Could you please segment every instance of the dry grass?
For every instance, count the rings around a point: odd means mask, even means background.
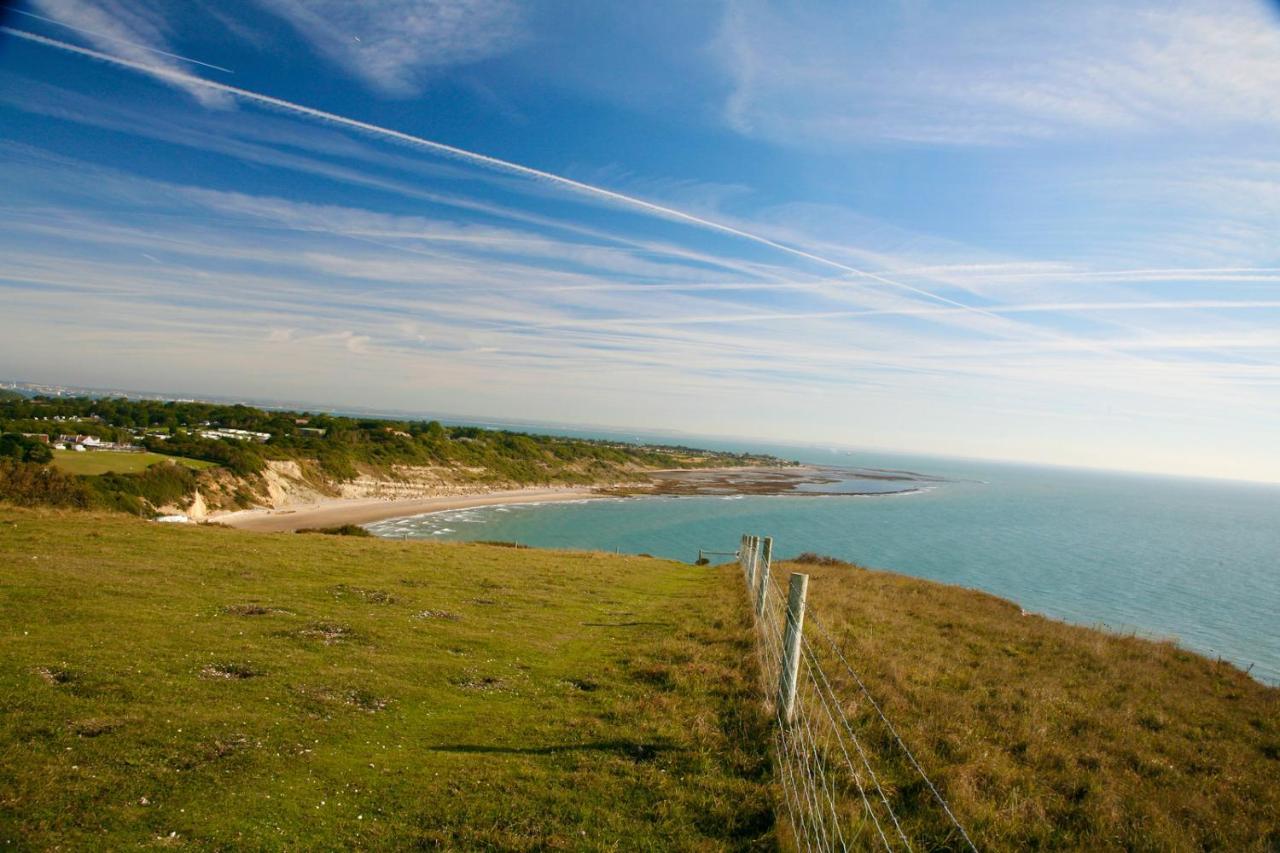
[[[982,849],[1171,850],[1280,850],[1280,690],[1262,685],[1228,664],[1218,664],[1169,643],[1112,635],[1023,613],[1015,604],[977,592],[811,558],[805,564],[775,565],[777,577],[790,570],[810,573],[809,602]],[[866,745],[879,758],[887,788],[908,834],[923,849],[952,849],[959,840],[860,692],[832,654],[823,652],[824,665]],[[816,650],[824,645],[813,623],[805,631]]]

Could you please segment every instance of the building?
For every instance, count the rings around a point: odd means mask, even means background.
[[[82,435],[59,435],[54,446],[59,449],[67,448],[79,452],[91,450],[96,451],[135,452],[144,452],[145,448],[137,445],[103,441],[96,436]]]
[[[200,430],[200,436],[211,439],[225,439],[266,443],[271,437],[270,433],[227,428]]]

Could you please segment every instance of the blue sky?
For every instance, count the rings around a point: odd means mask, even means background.
[[[1280,14],[1265,2],[1008,2],[520,4],[496,0],[238,0],[27,0],[8,14],[0,42],[1,374],[41,381],[637,427],[1280,482]]]

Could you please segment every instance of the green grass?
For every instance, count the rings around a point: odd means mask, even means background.
[[[218,528],[157,525],[115,515],[0,508],[0,847],[98,849],[170,844],[202,849],[344,848],[559,849],[771,849],[779,845],[767,724],[754,670],[755,653],[737,567],[699,569],[662,560],[493,546],[245,533]],[[774,565],[777,578],[794,568],[811,573],[810,601],[983,850],[1277,850],[1280,843],[1280,691],[1170,644],[1111,635],[1030,615],[990,595],[890,574],[820,563]],[[828,672],[916,850],[955,849],[943,816],[832,656],[823,652]],[[856,792],[847,786],[837,793],[856,814]]]
[[[54,459],[52,464],[67,473],[79,475],[98,475],[106,473],[119,473],[124,474],[141,472],[155,464],[171,462],[196,470],[213,467],[214,463],[201,460],[170,456],[147,452],[87,451],[54,450]]]
[[[732,570],[708,570],[652,559],[339,537],[249,534],[224,529],[155,525],[121,516],[0,508],[0,847],[103,849],[170,843],[202,849],[475,848],[532,849],[731,849],[773,847],[772,789],[763,719],[750,687],[750,635]]]
[[[1023,613],[1016,604],[980,592],[813,559],[803,564],[774,564],[777,578],[791,571],[810,573],[809,601],[982,850],[1280,850],[1280,689],[1265,686],[1229,664],[1212,661],[1174,645],[1105,633]],[[834,655],[822,652],[823,663],[865,744],[882,761],[877,768],[907,832],[922,849],[958,849],[944,817]],[[844,791],[851,814],[862,810],[855,791]],[[816,650],[825,648],[812,623],[805,631]]]

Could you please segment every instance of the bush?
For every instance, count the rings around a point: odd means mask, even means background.
[[[344,524],[344,525],[319,528],[306,528],[297,530],[296,533],[309,533],[330,535],[364,537],[371,537],[374,535],[361,526],[352,524]]]
[[[88,478],[91,489],[96,493],[97,502],[104,507],[139,515],[147,515],[150,508],[168,505],[185,503],[196,489],[196,475],[184,466],[173,464],[155,464],[143,472],[132,474],[108,473]]]
[[[13,433],[0,434],[0,458],[7,458],[22,462],[44,464],[53,460],[53,454],[49,445],[43,442]]]
[[[93,504],[91,493],[80,478],[69,475],[49,466],[6,458],[0,460],[0,500],[23,506],[48,505],[84,509]]]
[[[356,478],[359,472],[350,456],[340,450],[331,450],[326,448],[319,453],[317,459],[319,466],[324,473],[337,480],[351,480]]]
[[[804,552],[792,560],[793,563],[812,565],[832,567],[836,567],[859,568],[856,564],[830,556],[817,554],[812,552]]]

